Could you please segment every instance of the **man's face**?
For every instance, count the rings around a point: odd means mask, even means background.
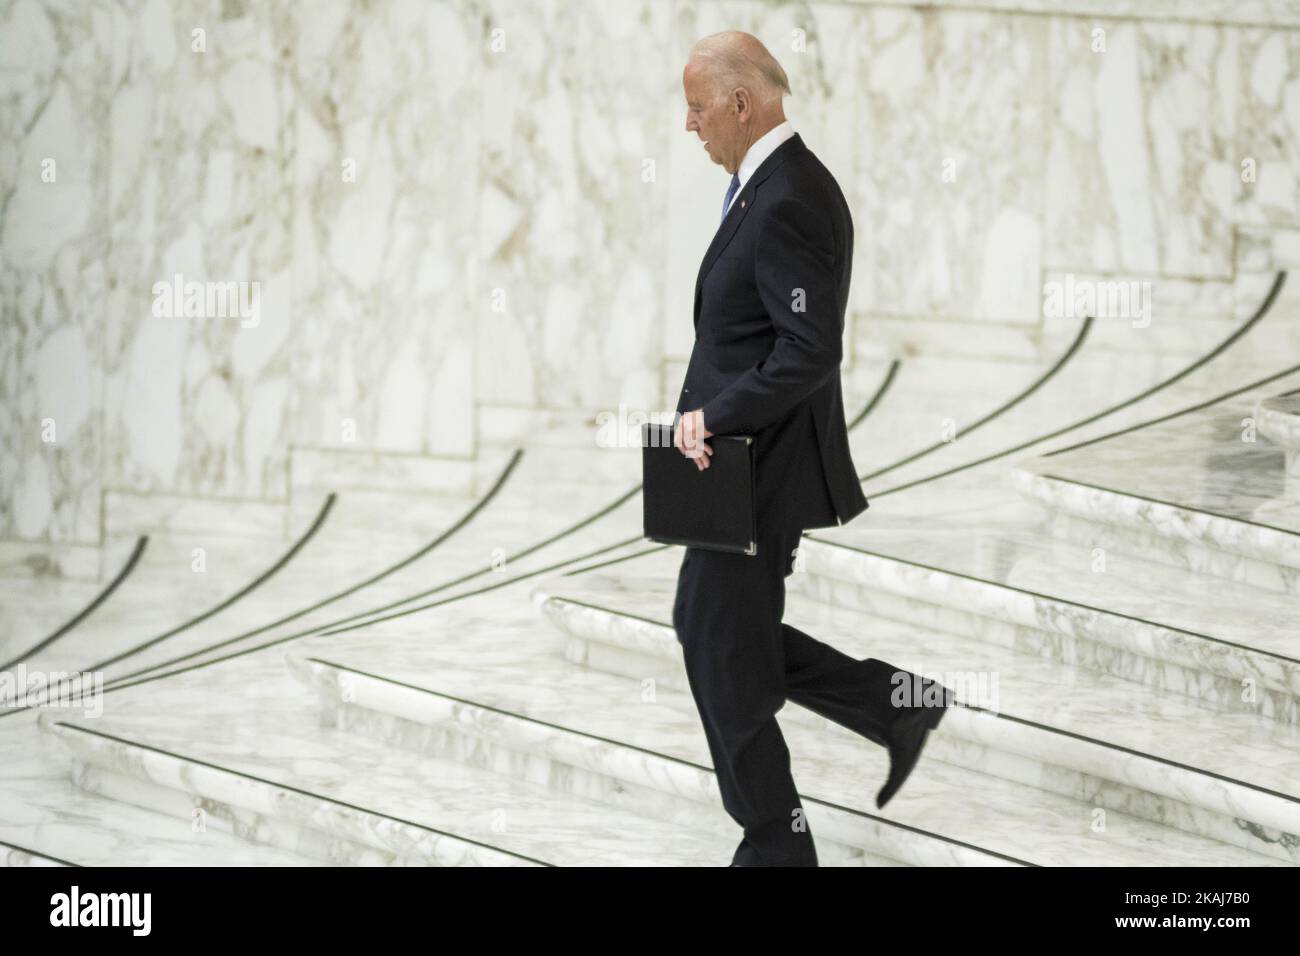
[[[730,173],[735,173],[743,156],[738,154],[741,130],[740,115],[734,107],[734,98],[727,96],[714,100],[714,90],[707,74],[693,63],[688,63],[683,75],[683,85],[688,107],[686,130],[695,132],[704,143],[704,147],[712,161],[721,165]]]

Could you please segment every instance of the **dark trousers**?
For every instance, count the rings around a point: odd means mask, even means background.
[[[789,752],[775,715],[789,699],[885,747],[888,727],[901,711],[890,704],[896,674],[907,673],[878,659],[856,660],[783,622],[786,577],[792,572],[801,530],[760,534],[757,555],[734,554],[687,547],[680,567],[672,621],[683,650],[688,680],[706,735],[724,807],[745,833],[732,862],[752,866],[817,866],[817,855],[790,770]]]

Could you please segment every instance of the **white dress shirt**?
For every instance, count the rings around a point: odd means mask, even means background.
[[[771,129],[750,146],[737,171],[739,185],[727,208],[727,214],[748,181],[754,172],[775,149],[795,134],[790,122],[786,120]]]

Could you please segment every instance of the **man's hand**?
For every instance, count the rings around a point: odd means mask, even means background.
[[[705,427],[702,409],[698,409],[681,414],[674,433],[674,446],[687,457],[694,459],[698,469],[703,470],[709,467],[709,457],[712,453],[712,448],[703,441],[714,434]]]

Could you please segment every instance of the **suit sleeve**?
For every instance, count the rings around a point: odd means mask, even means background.
[[[756,245],[755,271],[758,294],[778,334],[771,352],[703,406],[704,425],[713,433],[753,432],[779,420],[829,379],[838,370],[842,357],[842,330],[838,302],[838,285],[834,269],[835,243],[829,222],[804,203],[790,197],[775,204],[760,230]]]

